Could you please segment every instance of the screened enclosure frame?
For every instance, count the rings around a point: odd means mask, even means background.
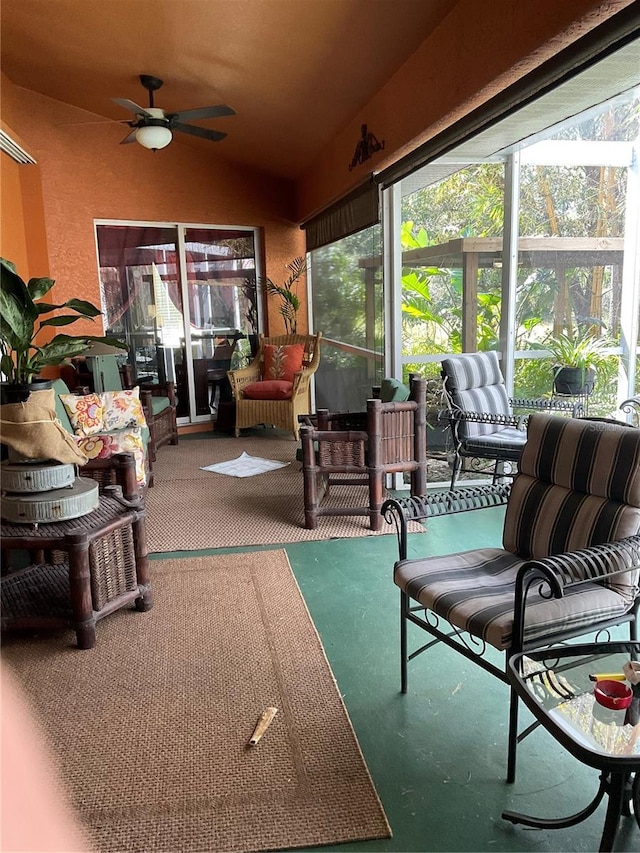
[[[622,166],[627,169],[624,237],[519,237],[519,175],[522,162],[560,165],[552,149],[544,148],[542,154],[537,154],[537,145],[510,153],[501,158],[505,165],[504,220],[503,237],[460,237],[441,244],[403,251],[400,242],[402,183],[398,182],[383,190],[383,259],[368,259],[371,264],[383,263],[386,286],[387,369],[391,375],[401,379],[405,364],[440,362],[445,353],[434,355],[402,354],[402,269],[429,265],[462,270],[463,287],[462,310],[462,352],[477,351],[477,274],[481,267],[500,265],[502,272],[500,331],[500,358],[508,394],[513,395],[515,358],[548,357],[550,352],[515,349],[515,304],[518,268],[521,263],[533,267],[548,255],[578,257],[584,265],[622,266],[620,329],[621,345],[610,350],[622,358],[624,365],[618,376],[618,398],[620,402],[635,394],[640,306],[640,138],[634,142],[593,143],[599,152],[589,160],[589,165]],[[585,156],[588,149],[584,143],[568,143],[576,153],[570,156],[567,148],[562,164],[580,165],[580,152]],[[442,158],[451,172],[455,171],[455,154]],[[462,161],[458,165],[461,169],[468,164]],[[498,162],[494,156],[486,162]]]

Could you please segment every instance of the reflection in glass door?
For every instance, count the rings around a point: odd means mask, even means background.
[[[97,223],[96,228],[102,297],[106,332],[122,339],[129,345],[128,358],[138,383],[174,381],[178,396],[178,415],[182,423],[208,420],[230,396],[226,370],[245,362],[252,351],[259,325],[254,229]]]
[[[186,303],[188,314],[186,346],[191,357],[187,361],[194,374],[191,384],[194,394],[193,407],[197,416],[214,413],[221,402],[229,402],[231,398],[226,372],[234,365],[246,358],[250,351],[249,334],[253,338],[257,329],[256,277],[254,236],[252,231],[245,231],[196,228],[186,228],[184,232],[184,251],[186,266]]]

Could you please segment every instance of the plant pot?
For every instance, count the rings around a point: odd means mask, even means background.
[[[591,394],[593,390],[595,382],[595,370],[591,368],[558,367],[554,369],[554,393],[561,395],[582,396]]]
[[[0,405],[5,405],[25,402],[32,391],[46,390],[52,387],[52,381],[47,379],[37,379],[29,383],[16,383],[0,382]],[[3,461],[11,455],[6,444],[0,442],[0,459]]]
[[[21,402],[25,402],[31,392],[36,391],[49,390],[52,386],[52,381],[48,379],[35,378],[31,383],[14,383],[0,382],[0,404],[4,405]]]

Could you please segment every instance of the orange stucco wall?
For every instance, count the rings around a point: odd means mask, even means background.
[[[369,173],[381,170],[495,95],[625,7],[633,4],[635,0],[536,0],[532,3],[521,0],[458,0],[441,23],[412,56],[327,147],[310,170],[297,183],[297,213],[300,220],[307,218],[364,180]],[[379,140],[385,140],[385,149],[351,171],[348,167],[359,139],[361,124],[366,124]]]
[[[3,215],[19,218],[25,212],[25,243],[42,244],[42,226],[34,206],[34,197],[41,191],[41,208],[46,226],[47,261],[40,270],[35,268],[35,257],[28,262],[28,275],[49,275],[56,280],[55,298],[60,301],[80,295],[99,304],[99,288],[94,229],[94,218],[153,222],[256,226],[262,229],[267,274],[277,282],[285,277],[285,263],[304,252],[304,236],[294,222],[293,187],[288,183],[234,164],[206,149],[196,150],[175,139],[169,147],[154,154],[136,144],[119,146],[129,128],[119,123],[96,122],[96,116],[19,87],[2,76],[2,107],[4,127],[23,141],[23,145],[37,161],[38,188],[9,180],[2,190]],[[267,332],[278,334],[283,330],[275,303],[267,311]],[[19,251],[19,234],[6,242]],[[304,326],[306,314],[303,306],[299,325]],[[83,331],[79,322],[73,331]],[[26,216],[31,204],[33,217]]]
[[[28,262],[25,227],[25,221],[20,180],[20,166],[5,153],[0,153],[0,186],[3,190],[0,194],[0,255],[13,261],[19,270],[24,270],[28,276]]]

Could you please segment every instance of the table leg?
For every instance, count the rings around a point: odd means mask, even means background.
[[[89,547],[87,532],[70,533],[66,538],[66,546],[69,556],[69,576],[73,627],[76,632],[78,647],[82,649],[89,649],[94,647],[96,641],[95,622],[91,593]]]
[[[607,786],[609,795],[604,827],[599,849],[600,853],[604,853],[604,851],[612,851],[621,815],[625,792],[625,785],[627,776],[626,772],[610,773]],[[603,777],[606,775],[603,770]]]
[[[520,824],[536,828],[545,829],[559,829],[571,827],[583,821],[596,811],[606,792],[607,788],[607,774],[603,772],[601,775],[600,785],[595,797],[584,809],[577,813],[564,818],[541,818],[525,815],[520,813],[507,810],[502,813],[502,818],[514,824]]]
[[[141,612],[145,612],[151,609],[153,603],[152,596],[149,572],[149,567],[148,550],[146,536],[146,524],[144,510],[140,510],[132,526],[136,565],[136,574],[139,589],[141,593],[140,597],[135,600],[136,609]]]
[[[606,792],[608,795],[608,801],[604,827],[599,848],[600,853],[606,853],[612,851],[625,799],[628,795],[626,791],[626,783],[628,775],[626,771],[609,773],[603,770],[600,775],[600,785],[595,797],[583,810],[565,818],[552,819],[538,818],[511,811],[505,811],[501,814],[503,819],[515,824],[520,824],[541,829],[559,829],[571,827],[583,821],[595,812]]]

